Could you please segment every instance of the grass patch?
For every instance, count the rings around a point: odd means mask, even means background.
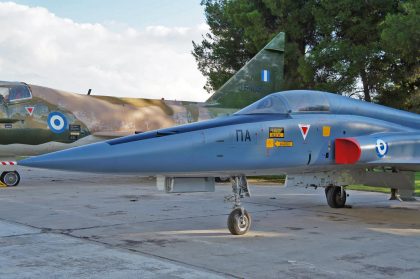
[[[382,187],[374,187],[362,185],[350,185],[345,188],[351,190],[364,191],[375,192],[386,193],[390,193],[390,188]]]
[[[364,191],[377,192],[386,193],[390,193],[390,188],[380,187],[373,187],[361,185],[351,185],[345,188],[352,190]],[[420,173],[416,173],[415,176],[415,192],[416,196],[420,196]]]
[[[282,186],[285,182],[285,176],[249,176],[251,177],[247,177],[248,181],[254,183],[269,183],[282,184]]]
[[[247,178],[249,181],[255,183],[269,183],[284,184],[285,180],[285,176],[252,176]],[[351,185],[345,188],[352,190],[364,191],[377,192],[386,193],[390,193],[390,188],[382,187],[375,187],[360,185]],[[419,172],[415,174],[415,190],[416,196],[420,196],[420,172]]]

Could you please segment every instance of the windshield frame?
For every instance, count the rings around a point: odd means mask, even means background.
[[[7,95],[6,95],[1,94],[3,98],[2,98],[4,103],[9,104],[13,104],[22,102],[27,100],[31,100],[33,97],[31,90],[29,86],[25,84],[16,84],[10,85],[6,84],[2,84],[1,83],[0,88],[7,88],[9,91]],[[20,98],[15,98],[11,100],[10,101],[11,90],[17,87],[22,87],[28,94],[29,92],[29,96],[24,97]]]
[[[242,109],[236,112],[235,115],[272,115],[276,114],[281,115],[286,115],[290,113],[290,110],[288,105],[284,98],[279,94],[270,94]],[[260,107],[258,106],[264,105],[264,102],[271,102],[270,107],[257,108]],[[265,109],[271,109],[275,111],[262,111]],[[278,108],[282,108],[284,110],[278,110]],[[263,110],[259,113],[258,110]]]
[[[321,91],[303,90],[293,90],[289,91],[286,91],[270,94],[242,109],[235,113],[238,115],[252,115],[275,114],[283,115],[286,114],[326,114],[331,113],[331,105],[329,97]],[[271,99],[272,104],[270,105],[264,104],[264,102],[270,102]]]

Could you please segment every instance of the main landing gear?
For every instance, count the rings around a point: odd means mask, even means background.
[[[20,176],[18,172],[16,171],[6,171],[2,173],[0,177],[0,184],[2,184],[7,187],[11,187],[16,186],[19,184],[20,180]]]
[[[341,208],[345,207],[347,195],[345,189],[344,191],[344,186],[329,186],[325,188],[325,192],[327,200],[328,205],[332,208]]]
[[[248,232],[250,228],[251,224],[251,216],[241,205],[240,199],[244,197],[250,197],[249,187],[245,176],[231,177],[233,195],[225,198],[226,201],[233,201],[234,204],[233,209],[228,218],[227,223],[229,231],[234,235],[242,235]]]

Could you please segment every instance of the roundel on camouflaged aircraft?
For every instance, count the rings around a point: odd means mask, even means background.
[[[57,134],[63,133],[67,128],[67,120],[64,114],[63,114],[59,112],[51,112],[48,116],[48,126],[52,132],[56,133]]]

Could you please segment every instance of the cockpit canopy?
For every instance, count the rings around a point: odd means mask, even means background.
[[[317,112],[330,112],[330,105],[325,93],[317,91],[299,90],[295,90],[293,91],[286,91],[269,95],[239,111],[234,114],[281,114],[294,113]]]
[[[33,98],[31,92],[29,88],[25,83],[9,82],[0,82],[0,105],[2,102],[9,103],[17,102],[21,101],[26,100]]]

